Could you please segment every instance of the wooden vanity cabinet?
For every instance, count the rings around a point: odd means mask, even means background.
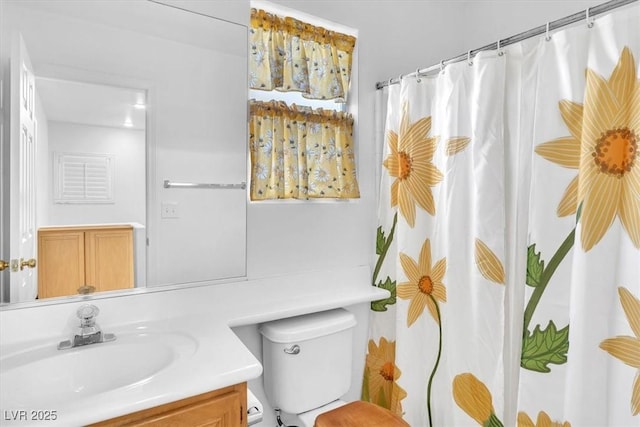
[[[129,225],[112,225],[106,226],[86,227],[82,226],[41,228],[38,232],[38,299],[79,294],[78,289],[84,285],[93,286],[96,292],[128,288],[132,288],[134,284],[133,227]]]
[[[247,427],[246,388],[246,382],[192,397],[156,407],[90,425],[97,427],[136,426],[157,426],[190,427],[210,426],[215,427]]]

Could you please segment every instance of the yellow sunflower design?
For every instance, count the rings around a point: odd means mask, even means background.
[[[431,315],[438,324],[440,324],[440,313],[437,301],[446,302],[446,289],[442,281],[446,270],[446,258],[442,258],[432,266],[431,263],[431,248],[429,239],[426,239],[421,249],[418,264],[410,257],[403,253],[400,253],[400,261],[405,274],[409,281],[399,284],[397,288],[397,296],[403,299],[409,299],[410,303],[408,312],[407,325],[411,326],[423,312],[425,307],[427,307]]]
[[[502,263],[496,254],[480,239],[476,238],[475,243],[475,260],[479,271],[486,279],[498,284],[505,284],[505,271]]]
[[[631,402],[631,411],[634,416],[640,414],[640,300],[624,287],[620,287],[618,290],[622,307],[635,337],[627,336],[617,336],[613,338],[606,339],[600,343],[600,347],[626,364],[638,370],[634,381]]]
[[[431,406],[431,392],[434,377],[438,368],[442,352],[442,336],[441,313],[438,302],[446,303],[446,289],[442,281],[446,271],[446,258],[442,258],[432,266],[430,240],[426,239],[420,251],[418,263],[404,253],[399,253],[400,261],[405,274],[409,281],[399,284],[397,288],[397,297],[410,300],[407,319],[408,328],[420,317],[426,306],[436,322],[438,329],[438,348],[435,363],[429,378],[427,389],[427,407],[429,427],[433,426]]]
[[[453,381],[452,386],[453,397],[458,406],[481,426],[501,427],[504,425],[495,414],[492,400],[492,396],[487,386],[471,373],[464,373],[456,376]]]
[[[432,162],[438,138],[428,136],[431,129],[431,117],[424,117],[413,123],[409,123],[409,106],[406,102],[402,108],[401,120],[399,133],[388,131],[387,139],[391,152],[384,161],[384,166],[388,169],[390,176],[396,178],[391,187],[391,207],[399,205],[399,211],[411,227],[415,226],[416,210],[416,203],[423,209],[431,215],[435,215],[435,203],[431,188],[442,180],[443,175]]]
[[[535,424],[533,421],[525,412],[519,412],[517,419],[517,427],[571,427],[571,424],[568,422],[556,422],[551,420],[550,416],[543,411],[540,411],[537,418]]]
[[[388,342],[386,338],[381,337],[377,346],[373,340],[369,340],[368,347],[368,352],[366,358],[366,369],[368,378],[369,400],[374,403],[387,408],[398,415],[402,415],[402,407],[401,402],[407,395],[406,391],[396,383],[401,374],[400,370],[395,364],[395,341]]]
[[[582,246],[586,252],[600,241],[617,216],[635,247],[640,249],[640,160],[638,156],[638,140],[640,136],[640,82],[637,78],[635,60],[629,48],[624,47],[618,62],[608,80],[590,69],[586,69],[586,90],[583,105],[569,100],[562,100],[559,104],[560,113],[569,130],[571,136],[548,141],[537,146],[535,151],[545,159],[562,166],[578,170],[578,175],[569,183],[556,212],[562,217],[575,214],[581,204],[581,220],[582,227],[581,238]]]

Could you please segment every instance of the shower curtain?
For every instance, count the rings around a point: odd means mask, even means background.
[[[388,89],[379,199],[379,217],[373,285],[390,290],[391,298],[373,302],[362,398],[393,410],[413,426],[517,425],[522,426],[639,426],[640,422],[640,159],[637,148],[640,143],[640,8],[637,3],[587,23],[497,51],[480,53],[471,60],[445,66],[435,77],[408,77]]]

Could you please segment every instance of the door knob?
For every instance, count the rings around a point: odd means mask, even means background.
[[[0,271],[2,271],[10,267],[10,263],[3,260],[0,260]]]
[[[36,259],[33,258],[28,260],[25,260],[21,258],[20,261],[20,270],[22,270],[26,267],[31,268],[35,268],[36,266]]]

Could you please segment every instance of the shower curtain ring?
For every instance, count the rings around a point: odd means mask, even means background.
[[[593,20],[590,17],[590,10],[588,7],[585,12],[587,25],[588,28],[592,28],[594,24]]]
[[[472,66],[473,64],[472,60],[471,59],[471,50],[469,50],[467,56],[467,61],[469,66]]]
[[[391,86],[393,84],[392,80],[394,79],[390,78],[388,82],[388,86]]]
[[[545,39],[546,41],[550,41],[551,39],[551,37],[549,33],[550,29],[550,24],[548,21],[546,24],[546,32]]]
[[[444,73],[445,65],[445,60],[441,60],[440,65],[440,72],[443,73]]]
[[[498,39],[497,44],[497,50],[498,56],[503,56],[504,54],[504,53],[501,49],[501,41],[502,40]]]
[[[416,70],[415,74],[416,76],[416,80],[418,83],[421,82],[420,73],[420,69],[419,66]]]

